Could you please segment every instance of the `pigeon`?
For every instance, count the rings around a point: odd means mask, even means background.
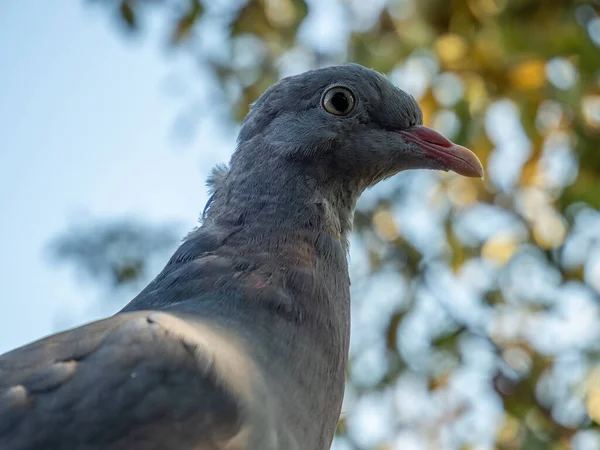
[[[474,153],[423,125],[422,112],[414,98],[391,83],[384,75],[356,64],[322,68],[283,79],[270,87],[252,106],[240,129],[236,149],[227,165],[216,166],[209,178],[210,198],[199,226],[187,236],[156,278],[116,315],[44,338],[0,356],[0,448],[15,450],[101,450],[324,450],[330,448],[340,415],[348,360],[350,321],[350,296],[347,254],[355,204],[363,191],[406,169],[450,170],[467,177],[483,177],[483,167]]]

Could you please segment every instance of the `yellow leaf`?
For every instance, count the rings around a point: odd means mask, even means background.
[[[489,102],[489,96],[484,79],[476,73],[471,72],[463,75],[464,80],[466,87],[466,97],[469,107],[469,113],[473,116],[482,112]]]
[[[510,416],[506,415],[504,419],[504,422],[498,433],[497,438],[498,443],[504,446],[511,447],[518,443],[519,439],[520,424],[516,419]]]
[[[546,67],[545,61],[537,59],[534,59],[523,62],[512,68],[509,74],[509,78],[511,83],[515,88],[523,91],[534,90],[543,86],[546,81],[546,77],[545,73]]]
[[[482,253],[482,257],[502,265],[506,264],[511,258],[517,248],[518,244],[517,240],[512,236],[504,234],[497,234],[486,241],[481,251]]]
[[[565,239],[567,230],[563,219],[558,213],[552,210],[548,210],[547,212],[538,216],[533,225],[533,235],[536,242],[540,247],[548,249],[555,248],[561,245]]]
[[[500,13],[506,6],[508,0],[470,0],[468,3],[469,8],[474,15],[480,20],[484,21]]]
[[[585,121],[587,125],[593,128],[600,129],[600,95],[590,95],[583,98],[582,105],[582,110]]]
[[[440,59],[446,63],[453,63],[459,60],[465,56],[468,49],[468,45],[465,39],[457,34],[449,33],[439,37],[435,42],[435,49]]]
[[[596,422],[600,422],[600,388],[596,387],[596,388],[591,389],[588,395],[586,405],[589,416]]]
[[[272,25],[276,27],[286,28],[287,27],[293,26],[297,18],[296,10],[292,1],[290,0],[265,0],[265,10],[267,18]]]
[[[447,186],[447,193],[448,197],[452,203],[460,207],[464,207],[470,205],[476,201],[478,196],[478,192],[472,180],[462,177],[452,177]]]
[[[381,209],[374,213],[372,220],[373,224],[378,232],[384,239],[388,241],[392,241],[398,238],[399,232],[393,216],[389,210]]]

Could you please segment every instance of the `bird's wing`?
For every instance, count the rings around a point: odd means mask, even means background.
[[[268,436],[247,420],[248,412],[256,402],[256,380],[260,379],[243,343],[223,329],[206,322],[184,320],[175,315],[162,312],[138,311],[119,315],[46,338],[8,353],[0,357],[0,448],[16,450],[35,449],[128,449],[132,450],[153,449],[240,450],[248,448],[272,448]]]

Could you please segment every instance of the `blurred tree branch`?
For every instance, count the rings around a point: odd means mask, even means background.
[[[54,240],[50,248],[53,258],[59,261],[67,261],[75,266],[80,275],[101,285],[107,285],[113,288],[118,288],[132,284],[136,284],[141,280],[147,280],[150,274],[148,272],[150,259],[167,251],[174,249],[179,239],[175,226],[171,224],[159,226],[131,219],[116,219],[112,220],[98,220],[76,225]]]

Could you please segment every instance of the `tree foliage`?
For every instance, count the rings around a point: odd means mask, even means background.
[[[379,0],[375,1],[229,0],[93,0],[116,16],[120,24],[136,33],[150,9],[163,18],[171,51],[186,52],[219,81],[215,94],[238,120],[246,114],[249,104],[281,76],[332,63],[353,61],[386,73],[396,84],[415,95],[423,109],[426,123],[475,151],[485,164],[486,182],[430,172],[405,173],[370,191],[360,203],[352,241],[353,311],[353,340],[346,402],[334,448],[387,449],[600,449],[600,353],[600,4],[596,1],[551,0]],[[220,36],[219,45],[205,46],[207,32]]]
[[[152,268],[151,259],[165,251],[172,250],[178,239],[175,225],[158,226],[127,218],[107,220],[93,219],[73,226],[53,242],[50,250],[53,258],[60,261],[67,260],[75,266],[81,275],[112,288],[132,285],[139,288],[138,283],[152,276],[149,272]]]

